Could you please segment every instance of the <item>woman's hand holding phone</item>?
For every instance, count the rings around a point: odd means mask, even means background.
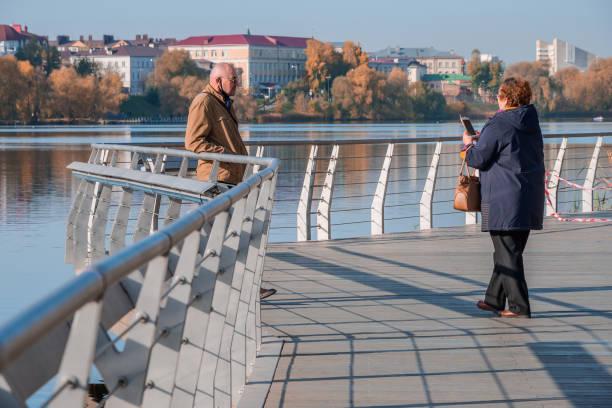
[[[474,135],[469,134],[467,130],[464,130],[463,135],[463,141],[464,145],[467,145],[473,143],[474,141],[478,141],[480,132],[479,131],[475,131],[476,134]]]

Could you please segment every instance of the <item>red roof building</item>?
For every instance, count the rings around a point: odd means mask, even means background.
[[[16,54],[19,49],[30,39],[34,39],[43,45],[47,43],[47,37],[41,36],[28,32],[26,25],[22,28],[21,24],[14,24],[12,25],[0,25],[0,55],[5,55]]]
[[[306,58],[305,51],[308,38],[298,37],[240,34],[228,35],[192,36],[169,46],[169,50],[187,50],[193,60],[205,60],[213,63],[224,62],[232,64],[240,74],[241,85],[256,93],[260,92],[260,84],[271,84],[284,85],[301,77],[304,71]]]

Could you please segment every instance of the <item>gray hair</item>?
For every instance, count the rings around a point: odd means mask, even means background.
[[[233,72],[234,70],[233,66],[227,63],[223,62],[219,62],[214,65],[211,71],[210,76],[210,81],[211,83],[215,82],[217,78],[222,77],[227,74]]]

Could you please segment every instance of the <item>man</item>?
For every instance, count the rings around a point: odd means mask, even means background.
[[[216,63],[211,71],[209,83],[202,92],[195,97],[190,106],[185,137],[185,149],[197,153],[207,152],[225,154],[249,155],[239,133],[237,119],[232,105],[233,101],[230,97],[235,95],[238,83],[238,79],[233,66],[226,63]],[[246,165],[220,162],[217,181],[232,185],[236,185],[242,181]],[[198,160],[197,179],[208,181],[212,165],[212,161]],[[275,289],[266,289],[260,288],[260,300],[277,293]]]

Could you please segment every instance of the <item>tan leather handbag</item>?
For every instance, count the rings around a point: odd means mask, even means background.
[[[469,168],[466,163],[464,158],[462,164],[459,174],[455,191],[454,200],[454,208],[461,211],[471,212],[480,211],[481,207],[481,197],[479,177],[475,175],[475,168],[470,176],[469,172]],[[467,175],[463,175],[463,170],[466,166]]]

